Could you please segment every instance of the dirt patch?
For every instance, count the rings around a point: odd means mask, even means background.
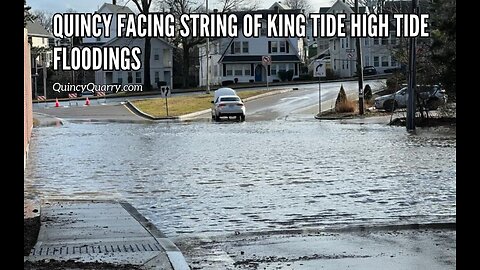
[[[71,260],[66,261],[62,261],[50,260],[51,261],[46,261],[32,262],[28,261],[24,262],[24,270],[44,270],[77,269],[90,269],[92,270],[97,269],[110,270],[108,269],[115,270],[133,270],[142,269],[141,267],[133,265],[117,265],[109,263],[82,262],[78,262]]]
[[[29,218],[24,218],[24,256],[28,256],[31,250],[34,246],[36,243],[40,227],[40,216],[35,216],[37,217]]]

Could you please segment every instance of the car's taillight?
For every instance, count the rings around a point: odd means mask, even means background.
[[[238,102],[237,106],[245,106],[243,104],[239,103]]]
[[[222,103],[217,106],[221,107],[225,106],[227,105]]]

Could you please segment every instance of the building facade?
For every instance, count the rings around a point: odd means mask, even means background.
[[[262,25],[261,36],[254,38],[244,36],[241,29],[237,38],[219,38],[210,40],[209,61],[208,65],[210,81],[210,85],[220,85],[224,81],[236,81],[240,83],[257,82],[272,82],[281,79],[280,73],[287,72],[293,73],[293,78],[299,77],[301,64],[305,63],[307,56],[307,44],[303,38],[292,37],[290,38],[275,38],[267,37],[266,21],[262,21]],[[206,44],[201,44],[199,47],[199,58],[200,62],[199,69],[200,86],[207,86],[207,59]],[[261,13],[266,14],[274,12],[281,12],[290,13],[301,12],[298,10],[292,10],[282,5],[276,3],[268,9],[255,11],[252,13]],[[271,64],[267,65],[263,64],[262,59],[263,56],[270,56],[271,60]],[[242,14],[241,13],[237,16],[241,22]]]
[[[331,70],[336,76],[343,77],[350,77],[355,76],[356,72],[357,55],[356,48],[356,38],[351,38],[347,29],[347,36],[342,38],[337,37],[331,38],[317,38],[318,43],[317,48],[319,54],[322,54],[330,56],[330,64]],[[394,69],[398,69],[400,65],[396,60],[393,54],[393,49],[397,46],[399,41],[392,33],[389,38],[361,38],[361,42],[363,58],[363,66],[374,66],[379,74],[389,72]],[[344,0],[338,0],[329,8],[320,8],[319,13],[329,13],[334,14],[343,13],[347,14],[347,18],[354,12],[353,8],[348,5]],[[360,13],[368,13],[368,9],[362,6],[359,10]],[[324,50],[328,43],[328,53]]]

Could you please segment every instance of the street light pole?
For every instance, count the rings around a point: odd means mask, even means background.
[[[406,127],[408,132],[415,132],[415,118],[416,106],[415,102],[416,74],[416,37],[411,37],[409,42],[409,62],[408,83],[408,87],[407,94],[408,92],[407,107],[407,112]],[[419,14],[418,0],[412,0],[412,13]]]
[[[360,37],[357,37],[356,40],[357,59],[356,63],[357,69],[358,80],[359,108],[359,114],[362,115],[364,114],[364,102],[363,81],[363,65],[362,56],[361,41]],[[355,0],[355,11],[358,15],[359,13],[359,5],[358,0]]]

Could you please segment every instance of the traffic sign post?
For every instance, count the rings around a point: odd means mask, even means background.
[[[268,56],[262,56],[262,63],[265,67],[267,78],[267,92],[269,89],[269,72],[268,68],[269,70],[269,64],[270,66],[272,62],[271,57],[271,56],[266,55]]]
[[[321,60],[315,60],[314,65],[314,71],[313,73],[314,77],[318,77],[319,79],[319,111],[318,115],[320,116],[322,111],[321,110],[321,77],[326,77],[326,72],[325,61]]]
[[[168,96],[172,95],[171,94],[171,91],[169,87],[167,86],[165,87],[161,87],[160,92],[161,90],[161,96],[165,98],[166,102],[166,112],[167,116],[169,116],[168,105]]]

